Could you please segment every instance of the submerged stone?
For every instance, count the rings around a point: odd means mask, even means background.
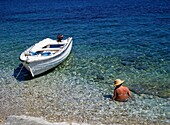
[[[96,76],[98,80],[104,80],[104,76],[100,74],[97,74]]]
[[[136,69],[141,70],[146,70],[150,67],[149,66],[143,65],[142,65],[135,66]]]
[[[122,61],[121,64],[125,66],[131,66],[133,63],[129,61]]]

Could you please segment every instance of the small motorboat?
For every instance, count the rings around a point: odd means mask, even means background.
[[[72,37],[70,37],[64,40],[60,40],[59,42],[56,40],[52,40],[54,39],[47,38],[39,42],[27,49],[23,52],[21,54],[19,58],[25,68],[30,72],[33,77],[36,75],[38,75],[47,71],[55,67],[61,63],[67,58],[70,53],[72,49],[72,45],[73,41]]]

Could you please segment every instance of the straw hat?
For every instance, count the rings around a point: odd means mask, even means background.
[[[117,86],[123,83],[124,81],[125,80],[116,79],[114,82],[114,86]]]

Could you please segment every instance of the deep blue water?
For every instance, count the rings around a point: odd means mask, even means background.
[[[18,59],[20,53],[33,44],[47,37],[55,39],[57,34],[60,33],[64,34],[65,38],[72,36],[74,40],[73,49],[71,54],[66,62],[59,66],[57,70],[61,70],[61,73],[80,76],[90,81],[94,81],[100,84],[113,84],[114,79],[119,78],[125,80],[127,84],[126,84],[133,92],[140,93],[155,94],[162,97],[170,97],[170,54],[170,0],[120,0],[95,0],[91,1],[87,0],[23,0],[1,0],[0,3],[0,51],[1,55],[0,62],[0,73],[9,72],[12,78],[13,71],[20,63]],[[0,75],[4,77],[3,74]]]

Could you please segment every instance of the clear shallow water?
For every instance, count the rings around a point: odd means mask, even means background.
[[[66,0],[62,1],[47,1],[43,0],[39,1],[7,1],[0,1],[0,26],[1,30],[0,35],[0,50],[1,56],[0,61],[1,83],[9,83],[13,82],[13,77],[14,69],[18,68],[20,63],[18,59],[21,52],[38,41],[48,37],[54,39],[58,33],[63,33],[65,38],[72,36],[74,40],[73,49],[71,54],[65,62],[54,70],[49,73],[53,76],[55,76],[55,72],[58,72],[76,77],[81,77],[90,82],[95,82],[96,86],[106,87],[113,84],[114,79],[118,78],[126,80],[125,84],[134,92],[138,94],[146,93],[150,95],[158,96],[166,98],[170,98],[170,55],[169,57],[170,49],[170,5],[168,0],[158,1],[149,0],[139,1],[113,1],[95,0],[90,2],[86,0],[82,1],[78,0],[74,0],[70,2]],[[107,90],[111,93],[113,88]],[[44,73],[44,77],[48,76]]]
[[[126,80],[130,88],[137,93],[142,93],[155,94],[164,97],[170,97],[170,91],[169,85],[170,81],[170,55],[169,57],[170,49],[170,35],[169,33],[170,29],[169,6],[168,1],[153,1],[151,0],[142,2],[138,1],[135,2],[131,1],[97,1],[89,2],[76,0],[71,2],[65,1],[48,1],[42,1],[1,1],[1,12],[0,25],[1,29],[0,38],[1,50],[0,48],[1,56],[1,61],[0,66],[1,70],[15,69],[19,64],[18,57],[20,53],[31,45],[47,37],[55,39],[58,32],[63,33],[65,37],[72,36],[74,39],[74,44],[72,54],[70,57],[70,63],[66,68],[65,73],[71,73],[75,72],[80,75],[90,80],[96,81],[96,80],[104,84],[108,83],[111,84],[115,78],[120,78]]]

